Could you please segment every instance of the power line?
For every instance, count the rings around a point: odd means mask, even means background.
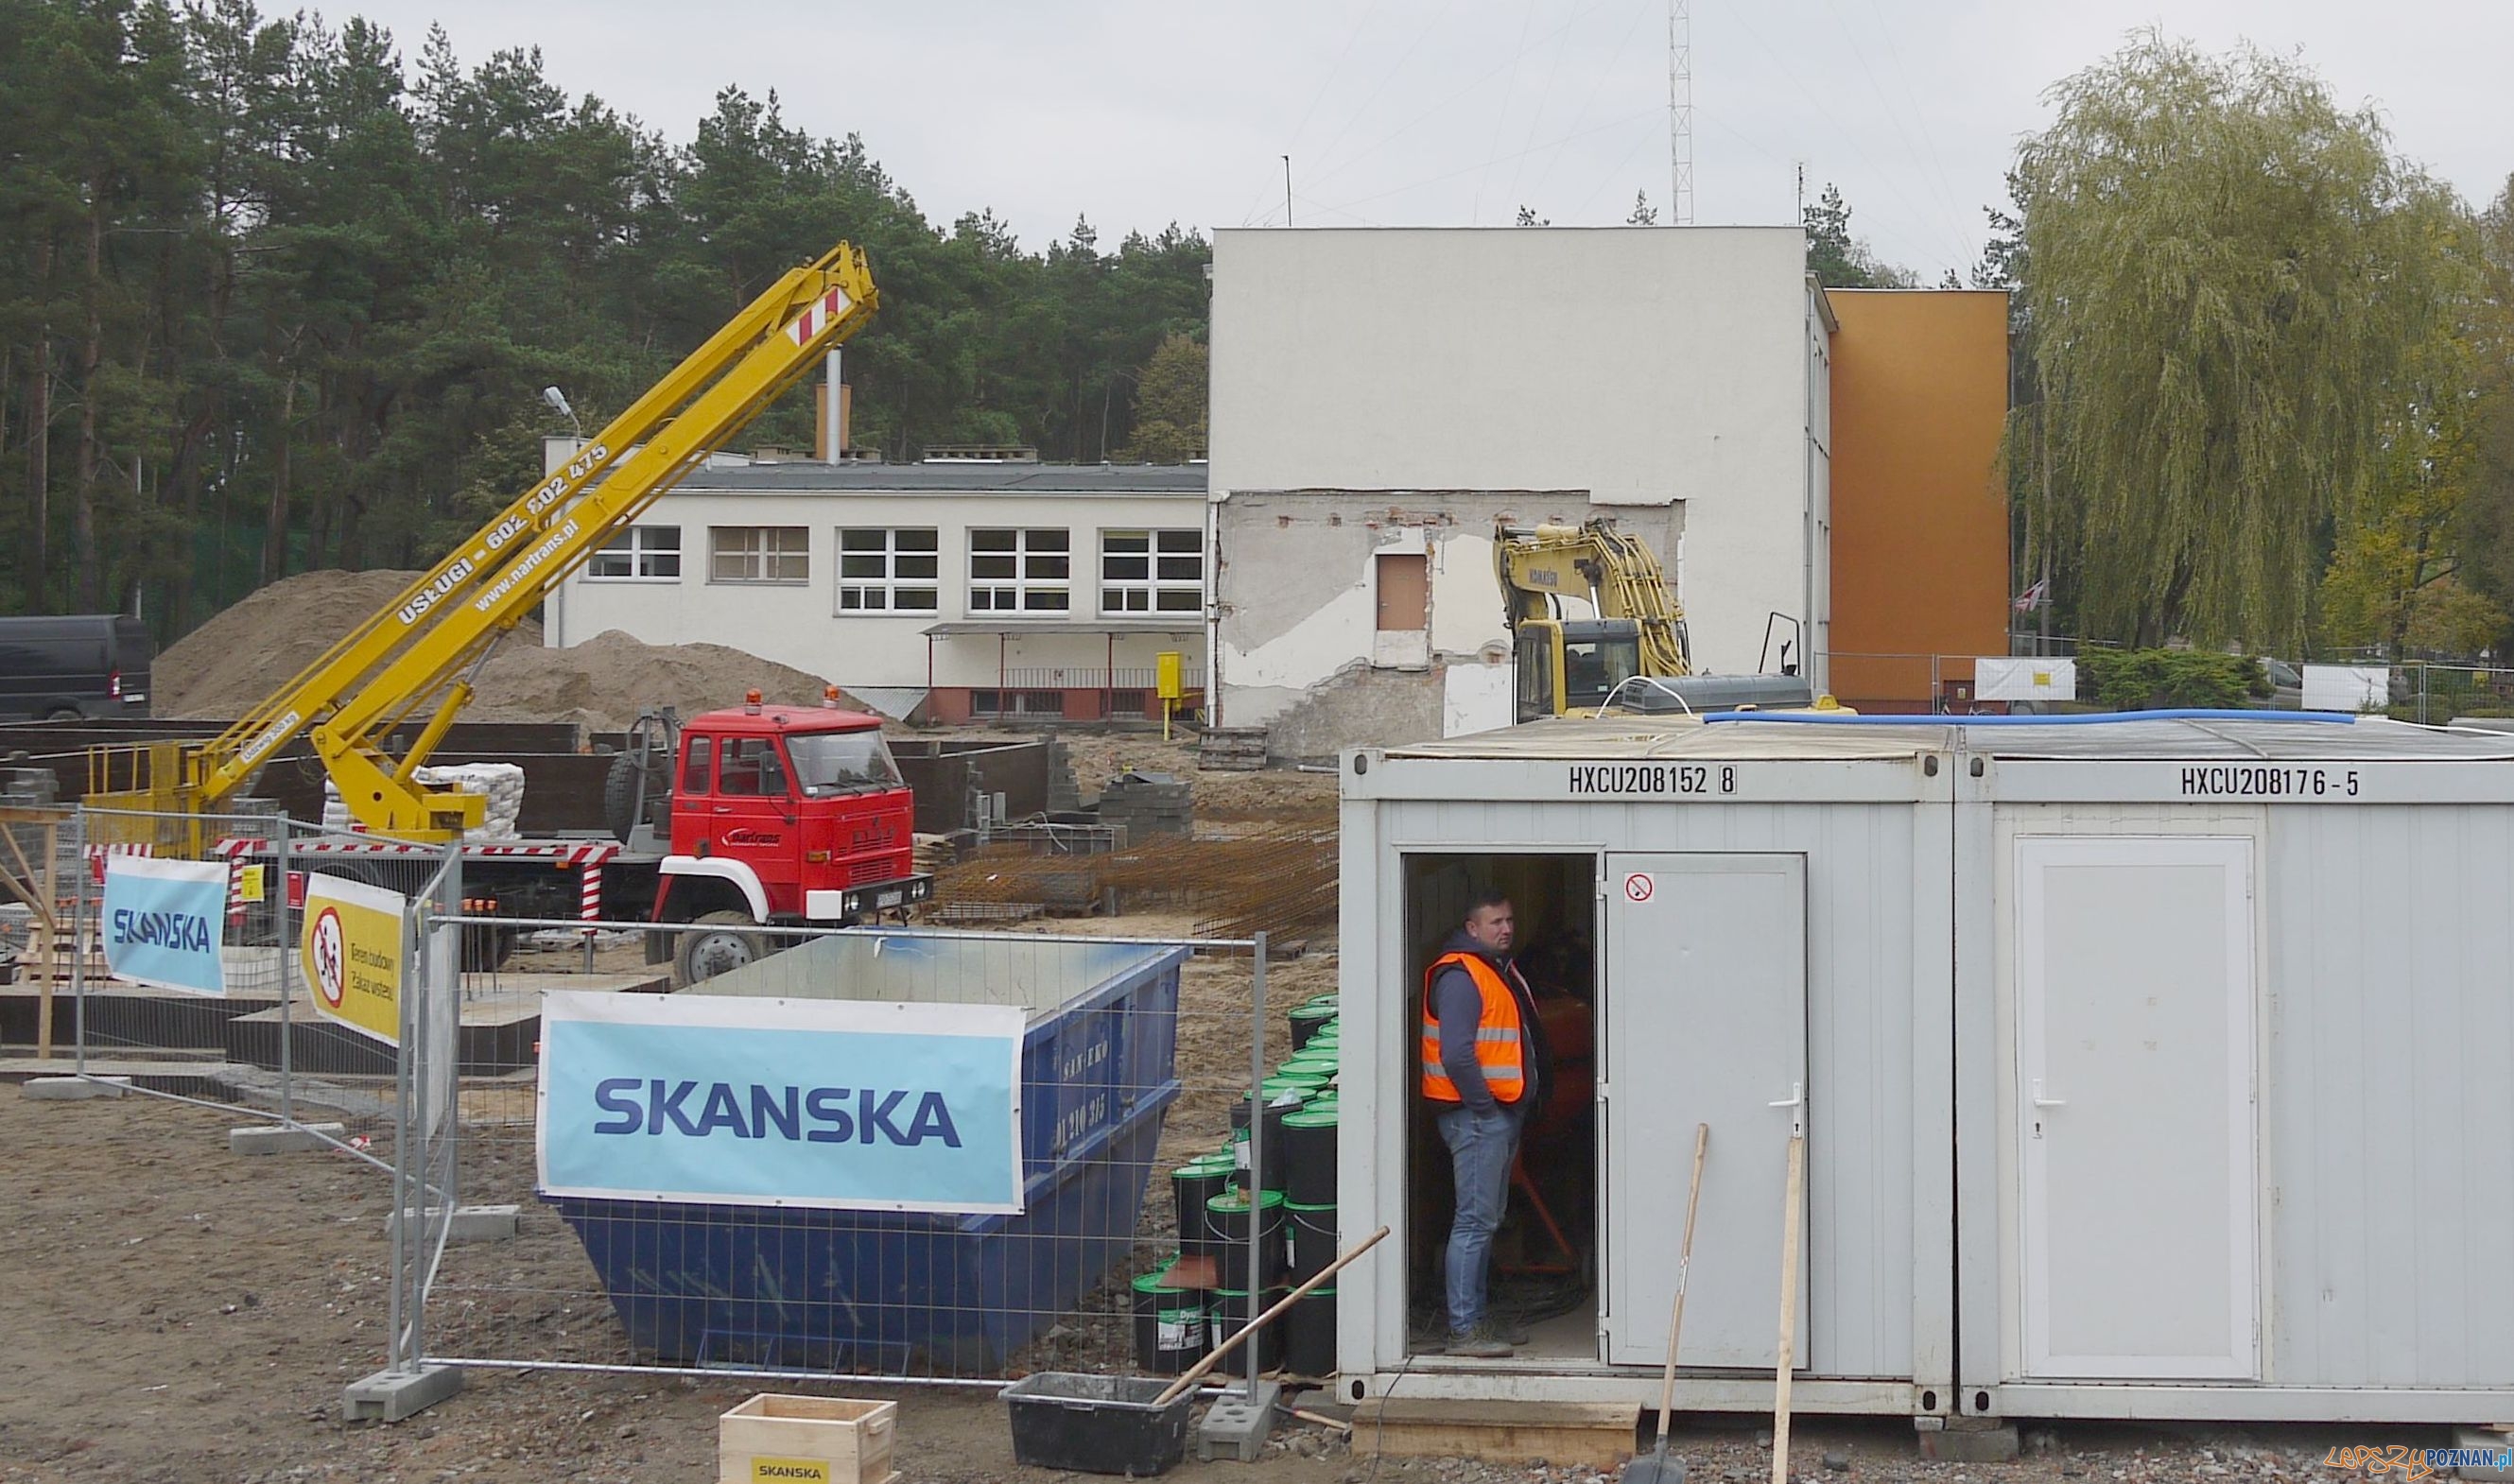
[[[1500,106],[1495,108],[1492,137],[1487,148],[1489,158],[1485,170],[1497,158],[1498,140],[1516,85],[1516,75],[1519,62],[1526,50],[1526,36],[1538,0],[1530,0],[1522,16],[1522,25],[1518,41],[1514,46],[1509,62],[1510,78],[1504,87]],[[1480,198],[1485,180],[1480,175],[1476,196],[1471,211],[1471,222],[1480,222]]]

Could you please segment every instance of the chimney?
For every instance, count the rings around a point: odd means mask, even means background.
[[[851,390],[841,381],[841,351],[833,349],[828,353],[826,378],[814,392],[815,427],[815,457],[821,462],[837,463],[850,444],[851,421]]]

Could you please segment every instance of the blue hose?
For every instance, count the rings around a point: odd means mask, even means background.
[[[1735,710],[1704,713],[1703,722],[1760,722],[1842,726],[1948,726],[1970,727],[2104,725],[2158,720],[2228,721],[2352,725],[2358,718],[2352,712],[2263,710],[2233,708],[2176,708],[2141,711],[2021,715],[1880,714],[1819,711]]]

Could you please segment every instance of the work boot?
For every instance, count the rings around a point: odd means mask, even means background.
[[[1444,1350],[1445,1355],[1467,1358],[1509,1358],[1513,1352],[1513,1346],[1492,1324],[1487,1322],[1480,1322],[1467,1331],[1452,1335]]]

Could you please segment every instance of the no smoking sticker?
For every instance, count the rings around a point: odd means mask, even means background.
[[[1624,893],[1628,900],[1637,902],[1648,902],[1654,894],[1654,881],[1650,875],[1639,872],[1626,875],[1623,885]]]

